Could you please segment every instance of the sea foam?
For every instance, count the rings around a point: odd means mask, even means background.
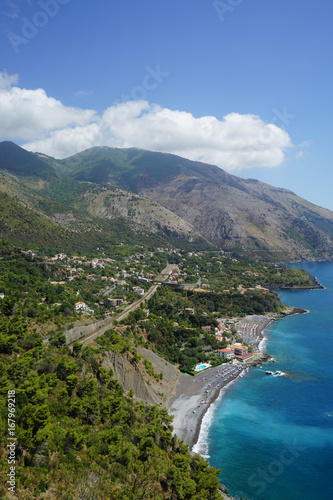
[[[209,444],[208,439],[209,432],[216,410],[220,404],[225,393],[237,380],[233,380],[221,389],[217,399],[214,401],[205,414],[202,421],[198,440],[196,444],[192,448],[193,453],[197,453],[207,460],[211,456],[208,453]]]

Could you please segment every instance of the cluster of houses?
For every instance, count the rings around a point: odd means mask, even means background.
[[[250,360],[254,357],[253,353],[249,353],[248,347],[243,345],[239,343],[235,343],[232,345],[230,345],[226,348],[217,350],[217,354],[225,360],[230,360],[234,359],[240,362],[246,362]],[[216,339],[220,342],[224,340],[229,340],[230,334],[230,326],[233,322],[233,320],[218,319],[218,327],[215,328],[215,335]],[[201,326],[201,329],[208,332],[212,332],[212,328],[209,324],[205,326]]]
[[[182,284],[184,283],[184,279],[180,277],[181,273],[186,279],[188,273],[184,272],[182,274],[178,267],[175,267],[172,271],[172,272],[168,280],[169,283],[173,283],[175,284],[177,283]]]
[[[235,359],[236,360],[243,363],[248,361],[252,359],[254,357],[253,353],[249,353],[248,351],[248,347],[243,345],[239,343],[234,343],[236,344],[231,345],[226,348],[217,350],[217,353],[222,359],[229,360]]]
[[[154,278],[154,274],[149,270],[150,258],[154,257],[154,252],[146,252],[144,253],[137,253],[125,258],[126,269],[118,268],[119,262],[113,259],[106,257],[89,259],[85,256],[75,256],[69,257],[64,253],[60,253],[50,257],[42,257],[46,262],[53,263],[57,262],[61,264],[64,272],[61,280],[53,281],[49,282],[53,285],[65,285],[82,277],[87,282],[105,282],[105,284],[124,289],[129,287],[140,296],[144,296],[145,290],[142,285],[132,287],[126,279],[129,278],[135,278],[142,284],[148,283]],[[124,304],[124,300],[120,298],[114,298],[108,297],[98,303],[108,309],[114,309]],[[85,302],[79,301],[74,304],[75,312],[83,314],[89,314],[93,312]],[[38,251],[30,250],[21,252],[32,257],[41,257]],[[109,268],[109,271],[104,274],[100,272],[91,272]],[[160,253],[167,250],[160,248],[156,250]]]

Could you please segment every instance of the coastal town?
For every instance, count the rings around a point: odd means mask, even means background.
[[[332,313],[333,295],[332,96],[333,69],[331,64],[333,1],[246,1],[242,0],[110,2],[55,0],[3,0],[1,5],[2,63],[0,74],[0,338],[0,500],[333,500],[333,372]]]
[[[101,320],[108,326],[122,331],[124,325],[129,324],[133,330],[135,344],[140,337],[142,344],[151,344],[167,323],[177,341],[170,340],[165,349],[159,351],[186,372],[194,374],[203,369],[231,361],[244,364],[255,361],[264,328],[271,322],[264,313],[283,310],[275,293],[269,290],[275,282],[288,285],[296,283],[305,284],[307,277],[278,264],[266,265],[256,262],[245,263],[223,252],[185,252],[178,249],[158,248],[150,252],[139,248],[131,254],[120,246],[118,256],[99,255],[95,257],[78,255],[69,256],[63,253],[47,257],[35,250],[22,251],[24,259],[48,270],[50,275],[47,287],[42,289],[17,289],[17,293],[26,312],[36,319],[36,329],[48,337],[62,330],[65,334],[78,324],[83,332],[85,327]],[[0,297],[5,301],[6,291],[5,285],[0,292]],[[71,342],[84,339],[66,335]],[[166,307],[160,307],[161,301]]]
[[[178,443],[185,453],[204,454],[198,439],[203,419],[211,405],[226,391],[232,392],[232,384],[238,377],[243,378],[251,366],[257,366],[264,375],[270,371],[262,363],[274,361],[260,349],[265,330],[273,320],[296,311],[283,305],[274,289],[279,286],[294,287],[310,286],[308,273],[277,264],[270,264],[241,259],[223,252],[189,252],[167,248],[148,249],[119,246],[114,254],[108,255],[100,251],[95,255],[70,255],[63,253],[49,255],[33,249],[23,250],[4,245],[1,258],[0,303],[3,332],[0,341],[1,356],[11,358],[10,377],[22,385],[21,372],[31,379],[27,384],[28,390],[38,398],[30,410],[46,411],[45,423],[53,420],[63,434],[59,445],[65,455],[72,449],[83,461],[78,434],[68,434],[66,419],[58,419],[66,407],[66,417],[81,422],[78,427],[94,433],[93,423],[97,420],[104,433],[113,432],[114,418],[117,430],[132,415],[131,410],[117,410],[121,396],[122,405],[134,405],[144,420],[150,404],[162,414],[158,419],[165,422],[158,433],[168,433],[164,439]],[[114,445],[105,443],[102,433],[101,442],[93,453],[106,453]],[[35,454],[36,442],[25,436],[25,445]],[[35,376],[40,380],[38,389],[29,389]],[[100,404],[96,400],[94,387],[100,387]],[[36,438],[42,439],[44,428],[43,422]],[[109,399],[104,398],[105,391],[113,391]],[[26,426],[24,417],[20,418],[21,426]]]

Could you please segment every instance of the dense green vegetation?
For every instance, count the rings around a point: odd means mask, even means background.
[[[82,344],[74,343],[72,352],[66,345],[61,331],[52,334],[48,344],[43,343],[43,338],[32,326],[27,301],[36,299],[42,293],[50,293],[53,289],[47,280],[60,270],[56,263],[53,268],[23,253],[2,241],[0,259],[2,286],[6,293],[0,304],[0,466],[3,477],[7,472],[7,392],[15,390],[16,479],[16,491],[20,499],[35,499],[46,493],[52,498],[121,499],[217,499],[218,472],[200,457],[191,455],[185,445],[172,435],[172,420],[165,409],[151,406],[134,400],[132,390],[126,395],[113,374],[102,367],[104,350],[128,352],[137,363],[141,358],[148,375],[160,380],[162,375],[154,371],[152,364],[137,354],[130,331],[125,336],[112,330],[100,339],[101,349],[82,348]],[[6,499],[5,483],[1,482],[0,497]],[[22,298],[21,289],[23,284],[28,295]]]
[[[180,163],[184,166],[188,165],[192,166],[193,162],[174,155],[168,155],[161,153],[146,151],[133,148],[129,149],[99,148],[93,148],[73,156],[63,162],[67,165],[69,175],[77,180],[98,183],[103,183],[114,180],[119,186],[137,192],[140,187],[148,187],[168,178],[180,173],[181,169]]]
[[[3,169],[20,176],[29,177],[38,177],[42,179],[50,180],[56,178],[56,174],[53,168],[33,154],[21,148],[12,142],[9,141],[0,142],[0,169]]]
[[[47,252],[60,251],[61,248],[74,248],[74,233],[48,220],[34,211],[28,209],[4,193],[0,193],[0,202],[1,210],[0,225],[1,237],[13,243],[26,248],[43,248]],[[78,235],[76,239],[81,239]]]
[[[258,285],[271,289],[275,289],[289,287],[294,287],[313,286],[308,273],[304,270],[291,268],[283,264],[273,264],[258,262],[252,259],[241,257],[233,258],[217,252],[206,252],[204,255],[188,257],[183,265],[181,259],[178,260],[182,269],[192,276],[200,275],[203,279],[203,283],[208,283],[215,291],[219,291],[235,289],[240,286],[247,288],[254,287]],[[193,276],[189,281],[193,281]]]
[[[223,362],[214,351],[235,338],[235,330],[226,331],[223,341],[217,341],[214,331],[219,317],[241,316],[281,310],[282,306],[275,292],[239,289],[239,284],[276,283],[282,276],[283,284],[303,282],[307,276],[297,271],[227,258],[217,253],[203,253],[189,257],[183,252],[140,252],[137,248],[133,256],[125,245],[119,245],[117,260],[109,259],[110,266],[93,269],[79,259],[57,260],[45,259],[43,253],[23,252],[5,240],[0,240],[0,290],[5,296],[0,302],[0,468],[3,477],[8,472],[7,449],[8,391],[15,391],[16,491],[19,499],[62,498],[66,500],[87,499],[181,499],[195,500],[218,499],[218,472],[200,457],[190,453],[188,449],[172,432],[172,419],[164,408],[149,405],[136,399],[132,389],[125,393],[111,371],[102,366],[109,351],[126,356],[133,365],[140,366],[148,380],[162,384],[163,374],[156,370],[150,361],[137,352],[138,344],[153,349],[185,372],[191,373],[196,363],[209,360],[213,365]],[[193,282],[200,276],[211,288],[204,291],[186,290],[163,285],[152,298],[96,340],[94,348],[75,343],[69,349],[63,332],[66,325],[75,323],[81,318],[74,308],[76,300],[83,300],[94,309],[95,318],[105,315],[106,309],[99,304],[111,282],[107,282],[108,278],[128,273],[125,286],[112,289],[112,297],[122,297],[130,303],[138,298],[133,288],[138,285],[147,290],[150,285],[139,281],[140,275],[158,275],[169,261],[178,263],[177,276]],[[73,281],[65,280],[69,267],[82,265]],[[0,498],[6,499],[6,490],[3,482],[0,487]],[[229,292],[218,292],[226,283],[230,286]]]
[[[0,193],[0,205],[1,209],[0,226],[0,235],[5,239],[24,248],[42,249],[49,254],[61,252],[85,254],[100,254],[105,251],[112,255],[118,254],[117,246],[121,244],[130,246],[132,253],[136,244],[146,248],[164,246],[172,246],[176,243],[178,247],[189,248],[194,248],[199,245],[201,240],[193,244],[183,240],[173,241],[161,233],[149,233],[146,228],[132,228],[128,221],[121,218],[113,220],[105,220],[85,215],[81,213],[76,214],[78,220],[72,223],[66,228],[51,221],[39,214],[27,208],[4,193]],[[51,209],[49,203],[47,209]]]
[[[152,499],[173,498],[178,499],[217,499],[218,471],[210,467],[200,456],[191,456],[186,446],[172,435],[172,420],[165,409],[151,406],[133,401],[132,393],[126,396],[112,373],[101,366],[99,357],[89,348],[74,348],[73,354],[58,340],[58,345],[43,346],[40,337],[27,335],[14,317],[11,321],[7,320],[8,334],[18,339],[6,353],[0,354],[0,386],[1,472],[4,478],[7,472],[6,441],[7,390],[15,390],[17,452],[16,473],[17,493],[20,499],[37,499],[44,492],[52,491],[53,498],[68,500],[77,498]],[[0,498],[7,497],[3,481],[0,487]]]
[[[250,314],[263,314],[269,312],[278,312],[282,310],[282,304],[275,292],[266,293],[258,291],[247,291],[245,294],[235,291],[229,293],[197,292],[173,289],[164,285],[148,302],[149,312],[149,321],[143,324],[139,322],[146,317],[139,308],[120,323],[138,327],[146,332],[148,342],[147,347],[153,345],[156,351],[171,362],[179,365],[181,371],[191,373],[195,365],[200,362],[209,361],[213,364],[221,364],[221,358],[217,357],[214,350],[228,346],[226,340],[218,341],[215,336],[216,318],[221,317],[240,317]],[[137,338],[142,338],[141,334],[137,332]],[[202,327],[211,327],[203,330]],[[194,310],[194,314],[190,310]]]

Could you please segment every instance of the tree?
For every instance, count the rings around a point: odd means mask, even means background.
[[[83,346],[83,344],[78,342],[74,342],[73,347],[73,353],[75,357],[78,357],[82,350]]]
[[[68,393],[71,395],[75,388],[78,382],[78,378],[76,375],[72,374],[72,375],[67,376],[66,380]]]

